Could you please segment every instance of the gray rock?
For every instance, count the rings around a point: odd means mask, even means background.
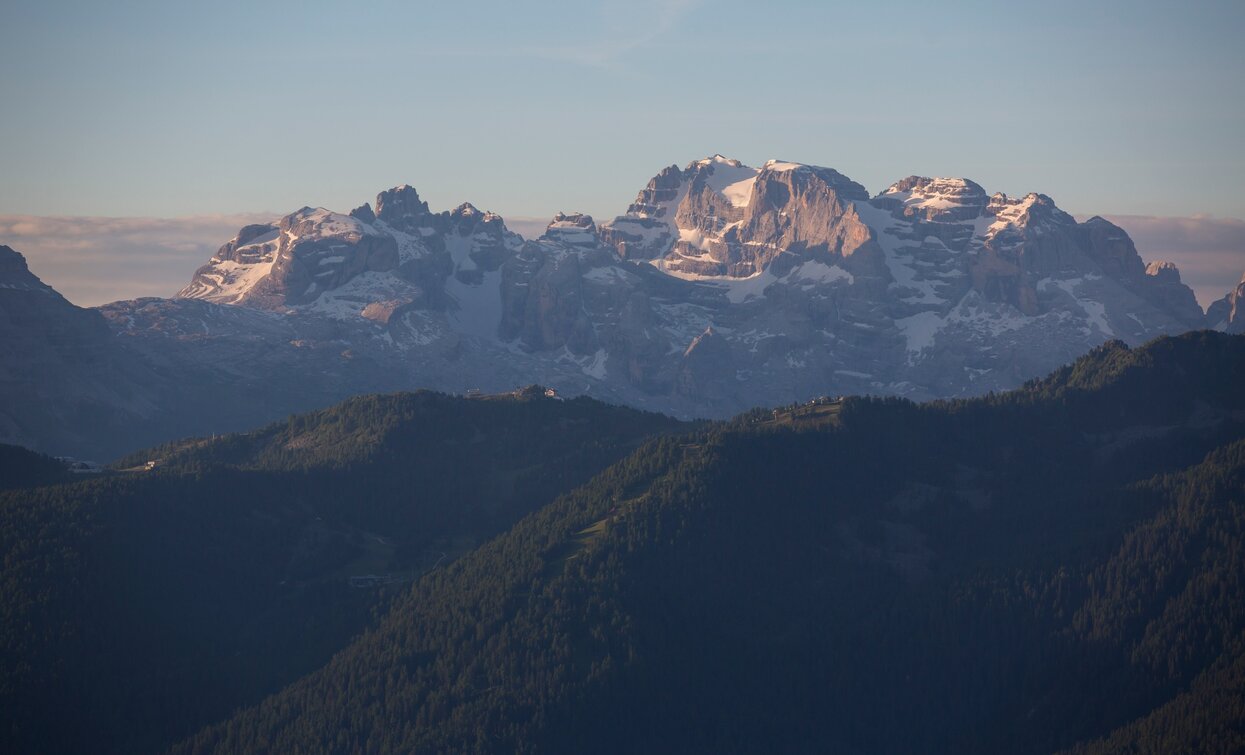
[[[1214,302],[1208,307],[1205,318],[1206,327],[1234,334],[1245,333],[1245,274],[1240,283],[1231,291],[1222,298]]]

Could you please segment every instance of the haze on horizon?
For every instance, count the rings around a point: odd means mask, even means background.
[[[148,1],[109,6],[83,2],[28,3],[8,9],[0,35],[0,102],[7,104],[0,125],[1,240],[29,253],[34,268],[92,264],[44,237],[13,235],[16,223],[53,217],[170,218],[279,214],[307,204],[347,211],[389,186],[411,182],[436,210],[468,201],[510,217],[545,218],[560,210],[583,210],[602,220],[617,214],[657,170],[718,151],[757,166],[771,156],[834,167],[876,192],[907,174],[968,176],[992,191],[1045,193],[1076,214],[1216,221],[1183,249],[1139,248],[1144,258],[1173,257],[1190,277],[1185,255],[1223,285],[1191,281],[1202,298],[1223,293],[1244,267],[1232,232],[1245,216],[1245,58],[1238,50],[1245,14],[1240,2],[1057,2],[1012,6],[970,1],[948,6],[906,1],[886,4],[639,2],[547,2],[534,9],[487,1],[467,8],[441,4],[228,3],[185,7]],[[229,236],[169,232],[164,263],[181,269]],[[96,246],[93,259],[135,257],[137,248]],[[85,304],[119,297],[92,273],[98,291]],[[1217,243],[1214,259],[1198,254]]]

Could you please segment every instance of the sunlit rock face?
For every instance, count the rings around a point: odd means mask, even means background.
[[[1208,307],[1205,318],[1206,327],[1235,334],[1245,333],[1245,274],[1239,284],[1221,299],[1214,302]]]

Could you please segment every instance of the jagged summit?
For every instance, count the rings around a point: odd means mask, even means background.
[[[431,215],[427,202],[422,201],[414,188],[407,184],[404,184],[379,193],[376,198],[376,217],[397,228],[404,230],[412,226],[419,226],[421,221]]]
[[[1245,273],[1237,286],[1220,299],[1212,303],[1207,309],[1205,319],[1206,327],[1231,333],[1245,333]]]
[[[838,233],[839,219],[846,211],[846,202],[868,198],[865,189],[833,169],[772,160],[759,169],[719,155],[690,163],[682,171],[673,165],[658,173],[639,194],[626,213],[602,226],[601,237],[625,259],[650,260],[658,269],[678,277],[746,278],[762,273],[777,254],[792,246],[832,246],[839,252],[846,241]]]
[[[430,291],[443,287],[445,274],[478,271],[474,256],[498,257],[488,249],[518,245],[518,238],[507,230],[501,217],[466,202],[449,211],[434,214],[412,186],[405,184],[378,193],[374,212],[367,202],[344,215],[322,208],[303,207],[271,224],[246,226],[217,252],[177,296],[285,312],[314,311],[335,317],[375,319],[376,304],[387,314],[428,297]],[[425,261],[447,254],[453,258],[448,266],[431,266]],[[495,269],[499,259],[482,264]]]
[[[1178,282],[1181,280],[1179,270],[1176,264],[1170,261],[1156,260],[1147,264],[1145,271],[1147,275],[1169,281]]]
[[[559,211],[553,218],[540,239],[557,243],[586,248],[596,248],[600,242],[597,232],[597,228],[592,216],[581,213],[566,214]]]
[[[726,157],[719,153],[715,153],[714,155],[689,163],[689,168],[694,165],[698,166],[723,165],[736,168],[745,167],[742,162],[736,159]]]
[[[893,184],[873,199],[873,204],[880,207],[900,210],[905,217],[921,216],[925,220],[959,221],[975,218],[981,215],[990,200],[984,189],[973,181],[963,178],[932,178],[920,176],[910,176]]]
[[[0,288],[11,290],[29,291],[61,298],[52,288],[44,283],[30,271],[26,259],[23,255],[7,245],[0,245]]]

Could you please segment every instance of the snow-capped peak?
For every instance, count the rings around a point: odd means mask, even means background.
[[[810,167],[804,164],[793,162],[774,159],[769,159],[764,164],[763,169],[778,172],[791,171]]]
[[[715,192],[725,198],[731,206],[739,208],[748,207],[754,182],[760,171],[744,164],[737,160],[715,155],[714,157],[694,162],[687,169],[703,176],[706,184]]]
[[[989,201],[982,187],[969,179],[956,177],[939,177],[933,178],[913,175],[894,183],[873,200],[875,204],[900,213],[904,217],[918,216],[928,220],[944,222],[963,222],[980,216]]]
[[[579,247],[596,247],[599,242],[596,225],[591,215],[580,213],[572,213],[568,214],[560,212],[553,217],[541,239]]]
[[[725,165],[731,167],[744,167],[741,161],[732,158],[728,158],[718,153],[712,156],[695,161],[688,166],[689,170],[693,166]]]

